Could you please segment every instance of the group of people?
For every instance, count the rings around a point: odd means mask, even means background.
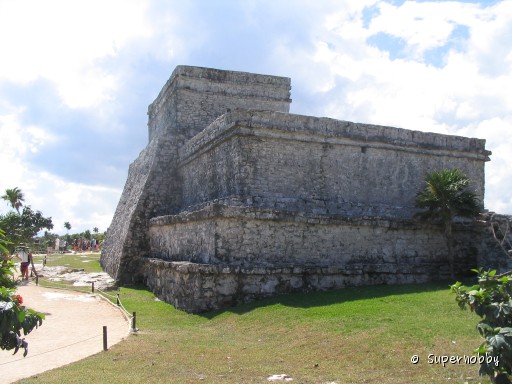
[[[100,250],[101,243],[96,240],[95,238],[89,239],[84,238],[80,238],[78,239],[74,239],[73,244],[73,249],[75,252],[98,251]]]
[[[54,252],[59,253],[65,253],[71,250],[75,252],[85,252],[92,251],[90,252],[100,251],[102,242],[99,241],[94,238],[90,239],[82,238],[76,238],[68,243],[65,239],[56,238],[54,242],[53,240],[48,241],[46,251],[47,249],[47,256]]]

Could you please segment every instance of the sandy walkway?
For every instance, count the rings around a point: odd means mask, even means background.
[[[33,285],[20,286],[16,290],[24,298],[24,305],[45,314],[46,318],[42,326],[25,337],[29,345],[28,355],[24,359],[22,349],[15,356],[9,351],[0,350],[0,383],[8,383],[68,364],[103,351],[103,326],[107,326],[108,347],[120,341],[129,335],[129,323],[119,309],[95,295],[63,290],[44,288]]]

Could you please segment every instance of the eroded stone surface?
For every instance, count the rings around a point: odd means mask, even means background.
[[[49,281],[58,283],[62,281],[73,282],[73,286],[84,286],[91,287],[93,282],[95,285],[95,289],[103,290],[112,288],[114,285],[114,279],[105,272],[101,272],[87,273],[82,270],[75,268],[74,269],[62,266],[50,267],[39,264],[35,264],[38,276],[47,278]]]

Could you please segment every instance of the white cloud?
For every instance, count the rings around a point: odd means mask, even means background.
[[[403,5],[396,6],[382,2],[379,3],[380,15],[374,18],[371,23],[369,29],[370,34],[384,32],[403,39],[407,44],[406,50],[409,56],[419,60],[427,50],[445,45],[456,25],[468,25],[474,23],[478,14],[482,13],[477,4],[468,4],[457,2],[429,2],[421,3],[413,1],[406,1]]]
[[[116,55],[118,51],[134,39],[150,36],[151,29],[145,17],[145,2],[136,0],[128,1],[114,0],[105,2],[100,0],[77,1],[55,0],[40,1],[36,0],[0,1],[0,46],[7,55],[2,55],[0,62],[0,80],[6,80],[17,83],[28,83],[43,77],[53,82],[65,104],[72,108],[93,107],[108,99],[116,87],[117,80],[114,74],[101,69],[100,61]]]
[[[54,228],[53,232],[62,234],[66,232],[63,226],[64,222],[69,221],[73,227],[71,232],[90,230],[97,226],[101,232],[106,231],[112,220],[112,207],[116,205],[121,195],[121,190],[114,188],[110,188],[79,183],[70,182],[50,174],[42,172],[37,175],[31,175],[37,177],[38,183],[31,188],[30,200],[35,208],[40,207],[44,207],[44,214],[52,217]],[[45,190],[44,194],[39,194],[39,190]]]
[[[509,114],[506,118],[496,117],[473,124],[467,126],[457,132],[457,134],[472,137],[487,138],[486,147],[492,149],[491,161],[486,164],[486,197],[485,205],[492,210],[501,213],[512,213],[512,176],[510,168],[510,162],[512,143],[510,136],[510,128],[512,125],[512,114]]]
[[[381,13],[365,28],[361,13],[355,10],[351,16],[343,12],[329,14],[323,21],[323,30],[315,35],[314,51],[297,54],[290,50],[284,51],[288,56],[285,62],[300,63],[308,86],[324,104],[317,104],[315,113],[341,119],[449,134],[458,134],[487,139],[487,148],[493,151],[492,161],[486,165],[488,209],[512,213],[511,182],[512,170],[506,163],[512,147],[512,136],[505,134],[512,121],[512,60],[512,47],[509,36],[512,32],[512,2],[502,2],[492,7],[483,8],[479,5],[459,2],[420,2],[408,1],[399,7],[382,2],[377,3]],[[444,65],[436,67],[427,63],[423,54],[430,49],[444,46],[449,43],[451,34],[457,25],[466,25],[469,34],[459,45],[464,49],[449,49],[445,52]],[[406,42],[406,54],[392,60],[388,52],[367,44],[367,38],[380,32],[401,38]]]
[[[20,181],[20,175],[24,173],[26,168],[22,160],[24,155],[28,149],[23,139],[22,134],[18,120],[18,115],[20,110],[11,110],[0,115],[0,136],[2,139],[2,149],[0,152],[0,164],[2,164],[2,174],[0,180],[0,191],[4,191],[8,188],[14,188]],[[14,185],[6,185],[11,182]]]
[[[27,166],[26,157],[35,152],[44,151],[47,144],[59,140],[47,130],[36,126],[23,126],[21,119],[25,111],[21,108],[4,107],[0,119],[0,136],[2,140],[2,149],[0,153],[0,164],[2,164],[2,172],[0,180],[0,192],[16,187],[20,188],[25,195],[25,204],[30,205],[36,210],[41,210],[45,216],[51,216],[55,227],[53,232],[64,233],[62,226],[65,221],[70,221],[75,229],[81,231],[97,227],[102,231],[106,230],[112,218],[112,210],[119,198],[121,191],[117,189],[70,182],[46,172],[37,172]],[[3,201],[0,206],[0,212],[6,213],[10,208]]]
[[[25,169],[24,160],[25,156],[30,153],[36,153],[48,143],[54,142],[59,139],[48,130],[34,125],[24,127],[20,121],[21,117],[24,112],[24,108],[15,108],[11,106],[4,106],[0,112],[0,136],[2,139],[2,151],[0,151],[0,164],[4,164],[2,171],[2,180],[10,179],[17,182]],[[13,186],[6,188],[13,188]]]

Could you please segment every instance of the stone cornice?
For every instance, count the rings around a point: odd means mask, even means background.
[[[237,110],[226,113],[217,119],[204,130],[189,140],[180,150],[180,161],[185,163],[195,156],[199,155],[235,135],[262,137],[274,139],[290,140],[338,145],[357,146],[366,150],[371,148],[410,152],[435,156],[459,157],[484,161],[489,161],[490,151],[485,149],[485,140],[481,139],[408,130],[400,128],[357,123],[322,117],[316,117],[269,111]]]
[[[215,219],[238,219],[267,220],[279,222],[297,222],[311,224],[336,225],[344,224],[354,226],[374,226],[383,227],[388,229],[397,228],[406,228],[413,229],[424,228],[432,225],[413,220],[413,219],[361,216],[356,217],[352,216],[337,214],[318,214],[285,210],[255,207],[232,206],[213,202],[211,202],[196,210],[187,211],[174,215],[159,216],[149,220],[150,226],[161,226]]]

